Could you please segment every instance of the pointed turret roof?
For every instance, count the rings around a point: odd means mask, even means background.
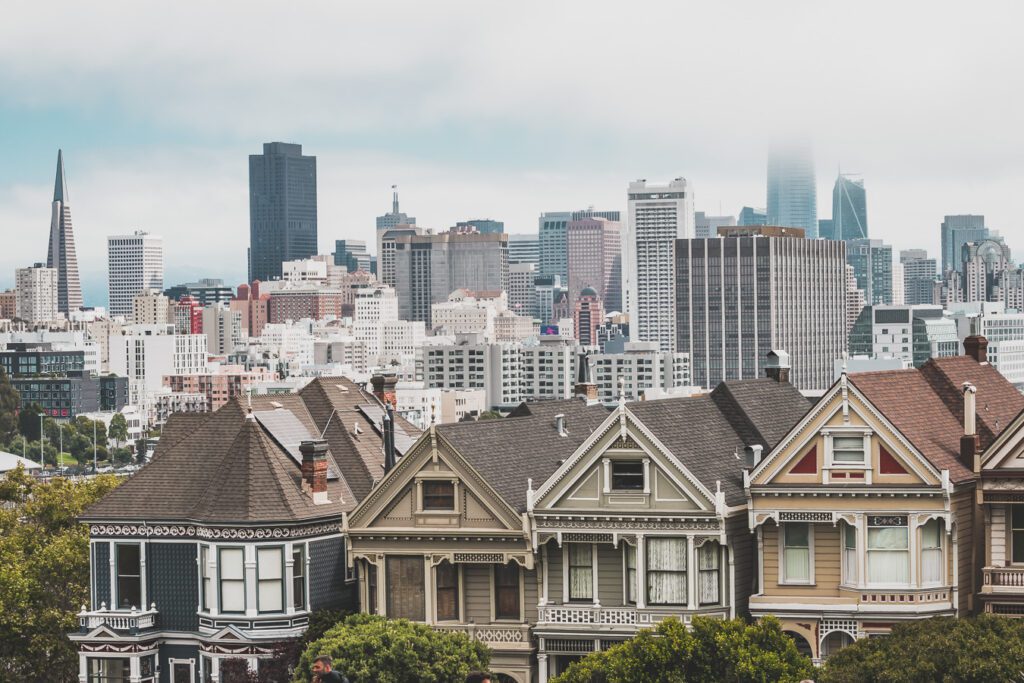
[[[61,148],[58,153],[53,202],[59,201],[63,203],[68,203],[68,194]]]

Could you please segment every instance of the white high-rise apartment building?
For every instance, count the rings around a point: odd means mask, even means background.
[[[47,268],[40,262],[30,267],[16,269],[15,275],[16,285],[16,314],[18,318],[32,323],[50,321],[58,318],[58,272],[56,268]]]
[[[203,333],[207,336],[208,350],[211,355],[226,355],[234,352],[245,345],[245,338],[242,331],[241,311],[230,309],[226,301],[206,306],[202,311],[203,327]]]
[[[207,373],[207,338],[205,334],[175,334],[173,325],[131,325],[123,328],[109,339],[109,367],[111,372],[129,378],[129,403],[143,406],[150,397],[161,390],[164,375]]]
[[[623,262],[623,269],[630,322],[630,336],[633,341],[649,341],[658,343],[661,351],[674,352],[676,348],[675,301],[675,240],[694,236],[694,213],[692,195],[686,178],[677,178],[667,184],[648,184],[646,180],[639,180],[628,184],[628,219]]]
[[[108,236],[108,287],[109,303],[108,310],[110,315],[129,317],[133,315],[133,299],[145,289],[163,290],[164,281],[163,238],[140,231],[135,231],[132,235]]]
[[[623,351],[618,353],[596,353],[589,356],[588,361],[591,365],[591,376],[598,389],[599,400],[608,405],[617,403],[621,391],[627,401],[632,401],[672,394],[690,385],[690,373],[689,358],[686,353],[659,352],[657,345],[651,342],[626,342],[623,346]]]
[[[537,265],[531,262],[510,264],[509,273],[508,307],[518,315],[534,318],[537,314],[537,293],[535,281],[538,275]]]

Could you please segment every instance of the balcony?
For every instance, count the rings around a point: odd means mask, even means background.
[[[718,618],[728,618],[728,608],[723,606],[711,606],[688,612],[684,607],[671,607],[665,606],[638,608],[632,606],[618,607],[601,607],[590,605],[548,605],[538,607],[538,626],[582,626],[619,630],[625,626],[627,631],[639,628],[650,628],[667,618],[675,617],[688,624],[693,616],[697,615]]]
[[[529,631],[529,625],[523,624],[482,624],[444,624],[434,626],[435,630],[450,632],[460,632],[465,633],[472,639],[480,642],[495,650],[504,650],[529,651],[533,649]]]
[[[111,630],[133,634],[156,627],[156,617],[158,613],[154,602],[148,610],[140,611],[133,607],[130,611],[120,610],[107,610],[105,603],[101,603],[100,610],[87,611],[84,605],[78,614],[79,626],[84,631],[90,631],[100,626],[105,626]]]
[[[984,567],[983,572],[983,583],[981,591],[984,594],[1019,594],[1024,595],[1024,567]]]

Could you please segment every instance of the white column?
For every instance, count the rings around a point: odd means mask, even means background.
[[[695,537],[689,536],[687,539],[687,588],[688,595],[687,604],[687,609],[692,610],[697,609],[697,599],[696,590],[697,584],[696,577],[697,571]]]
[[[210,545],[207,553],[208,563],[208,571],[211,578],[211,589],[208,598],[208,603],[209,611],[213,614],[219,614],[219,576],[218,571],[219,565],[218,550],[216,545]]]
[[[603,492],[606,494],[610,493],[611,482],[610,471],[610,462],[608,458],[602,458],[603,472]]]
[[[107,603],[107,607],[112,610],[117,609],[117,592],[116,569],[116,545],[114,541],[110,541],[108,558],[109,562],[110,584],[110,592]]]
[[[149,603],[147,599],[148,595],[147,587],[146,556],[146,552],[147,542],[140,542],[139,546],[140,552],[140,597],[141,605],[138,606],[140,611],[147,611]]]
[[[920,544],[918,541],[918,535],[919,525],[917,521],[917,515],[913,514],[908,515],[908,529],[909,569],[909,584],[911,588],[917,588],[921,586],[921,583],[918,571],[919,567]]]
[[[130,668],[129,672],[130,676],[130,683],[141,683],[141,669],[139,656],[133,656],[129,658]]]
[[[636,553],[635,557],[636,561],[636,581],[635,592],[637,609],[643,609],[646,605],[646,546],[644,534],[638,532],[636,542]]]
[[[287,543],[284,548],[285,558],[285,608],[286,614],[294,614],[294,584],[293,580],[294,572],[294,564],[293,543]]]
[[[87,683],[88,679],[88,659],[86,655],[80,652],[79,655],[79,672],[78,677],[79,683]]]
[[[867,521],[866,516],[862,513],[857,513],[856,518],[857,556],[859,565],[858,570],[857,585],[863,587],[867,585]]]
[[[541,568],[542,586],[540,600],[540,605],[544,606],[548,604],[548,587],[549,577],[548,554],[548,545],[546,542],[541,548],[541,554],[542,570]]]
[[[644,458],[642,462],[643,464],[644,486],[643,494],[651,494],[650,469],[650,458]]]
[[[721,593],[722,599],[727,599],[729,606],[729,618],[735,618],[736,614],[735,571],[735,566],[734,555],[729,544],[722,547],[721,552],[726,556],[728,564],[727,584],[721,587]]]
[[[600,607],[598,573],[598,546],[596,543],[592,544],[592,574],[593,588],[592,592],[593,600],[594,607]]]
[[[220,666],[220,657],[210,657],[211,665],[211,675],[213,683],[219,683],[220,679],[219,664]]]
[[[562,604],[567,604],[570,602],[569,583],[569,553],[568,548],[569,544],[565,544],[559,547],[559,552],[561,553],[562,567],[562,581],[563,585],[562,598]]]
[[[377,597],[378,615],[387,616],[387,607],[386,558],[381,555],[377,555],[379,562],[375,564],[377,575]]]
[[[258,616],[257,593],[257,564],[256,547],[251,544],[244,545],[244,568],[245,584],[246,606],[246,616],[253,617]]]
[[[430,556],[424,556],[423,560],[425,568],[424,577],[424,595],[425,623],[429,624],[433,624],[435,620],[433,612],[433,569]]]
[[[538,666],[538,677],[539,683],[547,683],[548,679],[548,654],[537,654]]]

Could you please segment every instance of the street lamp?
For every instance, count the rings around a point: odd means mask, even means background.
[[[93,441],[94,449],[93,470],[93,474],[96,474],[97,466],[97,421],[93,419],[93,427],[94,437]]]
[[[43,430],[43,421],[46,413],[39,413],[40,423],[40,465],[43,470],[45,470],[44,452],[45,434]]]

